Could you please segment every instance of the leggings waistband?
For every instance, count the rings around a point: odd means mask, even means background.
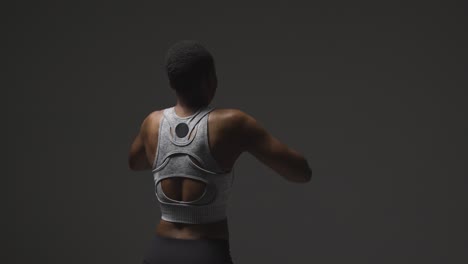
[[[189,263],[196,264],[200,263],[207,264],[233,264],[230,251],[229,239],[186,239],[167,237],[155,234],[150,242],[145,253],[143,262],[144,264],[163,263],[172,263],[176,264]]]

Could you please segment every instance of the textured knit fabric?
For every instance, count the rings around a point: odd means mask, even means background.
[[[159,127],[158,145],[152,171],[155,183],[155,193],[160,205],[162,219],[167,221],[196,224],[214,222],[227,218],[226,212],[229,195],[234,179],[234,170],[224,170],[213,157],[210,151],[208,137],[208,114],[216,108],[209,105],[197,110],[193,115],[185,117],[178,117],[173,107],[162,110],[164,114]],[[197,199],[190,201],[180,201],[174,200],[165,195],[160,181],[170,177],[185,177],[203,181],[206,185],[203,195]]]

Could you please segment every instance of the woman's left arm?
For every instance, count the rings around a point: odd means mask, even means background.
[[[147,128],[148,120],[148,116],[143,122],[137,135],[131,145],[129,154],[128,159],[128,165],[131,170],[138,171],[147,170],[151,169],[151,165],[148,161],[146,154],[145,146],[144,142],[147,131],[146,126]]]

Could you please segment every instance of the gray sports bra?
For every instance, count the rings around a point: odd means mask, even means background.
[[[155,193],[160,205],[162,219],[167,221],[198,224],[218,221],[227,218],[226,211],[229,195],[234,179],[234,167],[229,171],[222,169],[210,152],[207,129],[208,125],[208,114],[215,108],[208,105],[199,109],[193,115],[185,117],[177,116],[173,107],[163,109],[163,117],[160,123],[158,141],[158,145],[152,170],[155,183]],[[161,180],[171,177],[185,177],[203,181],[206,185],[203,195],[193,201],[180,201],[169,198],[164,193],[161,186]],[[192,160],[197,160],[199,165]]]

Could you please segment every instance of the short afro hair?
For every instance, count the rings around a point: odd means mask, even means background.
[[[182,40],[172,45],[168,50],[165,59],[165,67],[170,83],[171,87],[181,94],[190,95],[198,93],[201,86],[202,79],[212,70],[214,70],[214,60],[211,54],[200,42],[193,40]]]

